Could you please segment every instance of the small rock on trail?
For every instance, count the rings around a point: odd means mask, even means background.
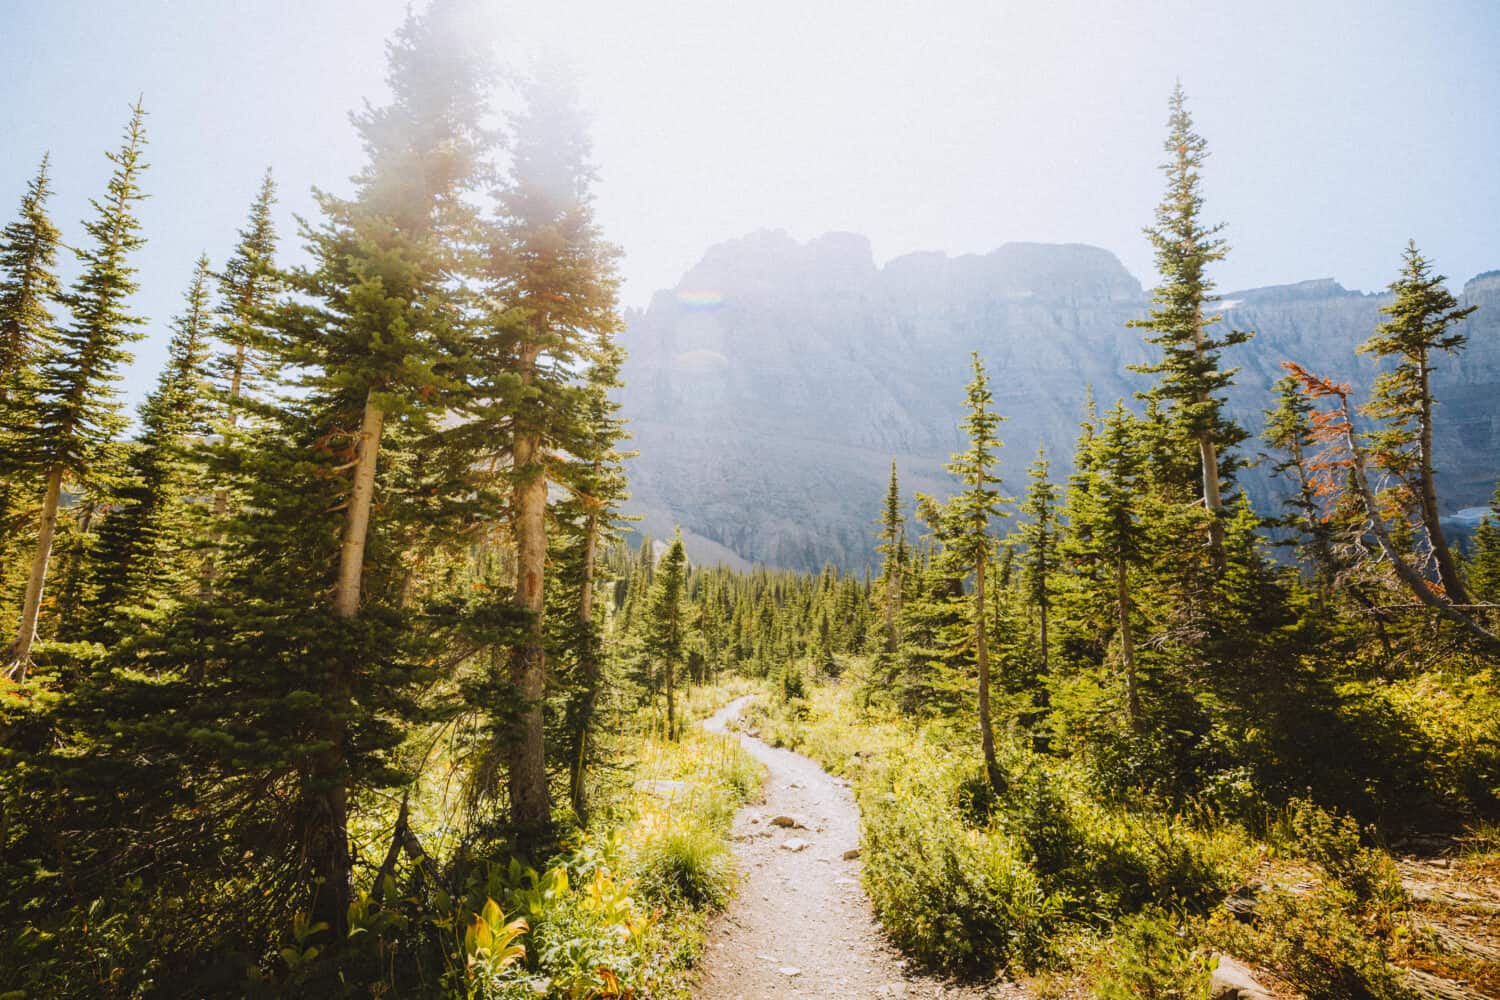
[[[727,911],[712,924],[694,994],[695,1000],[793,1000],[858,1000],[877,997],[959,1000],[1024,996],[1017,988],[999,983],[988,986],[959,985],[915,973],[878,927],[860,882],[859,839],[859,815],[850,791],[807,758],[740,733],[741,743],[770,770],[764,804],[741,810],[735,822],[736,855],[745,878]],[[731,703],[703,723],[708,730],[723,733],[749,700],[748,696]]]

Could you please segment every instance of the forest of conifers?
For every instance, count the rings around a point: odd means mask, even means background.
[[[139,201],[151,191],[148,109],[133,106],[88,219],[67,233],[51,218],[45,157],[0,239],[0,595],[7,632],[0,684],[0,997],[663,997],[686,995],[707,919],[734,892],[728,823],[760,778],[736,742],[702,733],[694,720],[735,694],[756,693],[751,725],[851,779],[862,813],[864,886],[896,946],[944,973],[1021,980],[1033,996],[1200,997],[1220,953],[1252,962],[1283,995],[1322,998],[1500,995],[1498,905],[1464,910],[1463,894],[1414,872],[1482,883],[1500,872],[1500,509],[1462,544],[1445,538],[1433,463],[1433,366],[1462,363],[1464,309],[1416,245],[1392,248],[1392,303],[1361,349],[1384,364],[1369,399],[1289,360],[1262,427],[1238,426],[1223,409],[1236,346],[1254,334],[1217,323],[1210,270],[1228,252],[1199,195],[1206,152],[1180,88],[1170,100],[1162,201],[1148,230],[1161,280],[1139,332],[1155,348],[1151,391],[1082,411],[1072,473],[1056,481],[1039,450],[1024,484],[998,480],[1003,431],[982,357],[973,356],[951,497],[905,496],[894,462],[885,507],[869,512],[883,563],[864,576],[689,566],[682,544],[639,539],[626,516],[629,433],[614,398],[621,363],[615,248],[593,221],[586,122],[566,76],[546,71],[509,85],[517,111],[493,128],[494,71],[435,5],[410,14],[388,49],[390,102],[353,115],[367,159],[347,198],[323,192],[295,234],[277,231],[276,183],[268,170],[228,259],[189,261],[166,366],[132,422],[117,386],[147,323],[133,311]],[[1253,510],[1234,483],[1238,468],[1263,453],[1290,498],[1277,510]],[[661,781],[693,788],[685,801],[652,794]],[[59,281],[62,253],[77,254],[76,280]]]

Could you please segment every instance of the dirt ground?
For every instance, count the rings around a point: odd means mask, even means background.
[[[744,877],[735,898],[711,928],[694,996],[700,1000],[767,1000],[771,998],[946,998],[952,1000],[1022,997],[1020,990],[1004,984],[979,986],[947,982],[916,971],[889,942],[875,920],[860,880],[858,809],[847,787],[807,758],[740,733],[739,738],[747,751],[770,769],[763,802],[742,808],[734,827],[737,858]],[[724,732],[749,699],[742,697],[703,723],[711,731]]]

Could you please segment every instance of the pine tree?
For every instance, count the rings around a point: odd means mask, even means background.
[[[1500,653],[1500,636],[1480,623],[1442,589],[1436,588],[1409,559],[1409,547],[1397,533],[1407,522],[1398,518],[1394,529],[1387,516],[1388,505],[1382,504],[1370,482],[1368,454],[1356,431],[1349,396],[1351,387],[1317,376],[1292,362],[1283,362],[1310,400],[1331,400],[1333,406],[1314,415],[1314,438],[1323,448],[1316,462],[1321,491],[1333,496],[1346,489],[1352,492],[1354,504],[1364,516],[1364,530],[1373,536],[1396,578],[1424,605],[1465,632],[1491,654]]]
[[[45,210],[51,192],[48,174],[49,158],[44,155],[37,173],[23,197],[18,218],[0,231],[0,540],[8,539],[20,519],[15,510],[18,485],[38,476],[31,450],[11,438],[18,421],[35,402],[39,371],[34,361],[47,353],[55,338],[52,305],[61,293],[55,270],[60,234]]]
[[[1147,528],[1138,517],[1141,494],[1143,467],[1138,438],[1139,423],[1119,402],[1109,411],[1097,433],[1088,442],[1089,453],[1068,493],[1071,550],[1086,564],[1093,565],[1102,603],[1105,599],[1112,608],[1112,624],[1119,641],[1119,661],[1125,684],[1127,722],[1134,728],[1141,718],[1133,624],[1134,604],[1130,576],[1145,554]]]
[[[1500,606],[1500,487],[1498,487],[1489,509],[1473,536],[1472,555],[1468,563],[1469,580],[1478,599]]]
[[[128,313],[128,301],[138,285],[129,256],[144,244],[134,207],[144,196],[139,187],[145,141],[143,106],[135,103],[119,151],[107,154],[114,167],[105,201],[92,201],[95,217],[85,225],[92,245],[77,252],[83,273],[62,300],[72,316],[42,357],[36,397],[17,418],[7,445],[28,456],[28,464],[41,472],[43,497],[34,550],[16,638],[6,653],[12,678],[23,679],[30,662],[53,543],[64,479],[70,477],[82,490],[105,488],[106,452],[124,427],[114,383],[120,380],[118,369],[132,358],[127,345],[139,338],[142,321]]]
[[[1229,385],[1236,370],[1219,368],[1219,351],[1249,340],[1247,332],[1231,331],[1219,338],[1209,337],[1207,329],[1223,317],[1206,313],[1213,300],[1213,282],[1206,276],[1207,265],[1223,259],[1228,247],[1218,235],[1223,225],[1205,225],[1199,220],[1203,199],[1199,191],[1200,172],[1207,156],[1207,144],[1194,130],[1180,83],[1170,98],[1169,133],[1164,148],[1170,158],[1161,168],[1167,179],[1167,192],[1157,209],[1155,225],[1146,230],[1163,283],[1154,288],[1150,315],[1129,325],[1151,331],[1148,340],[1163,351],[1160,361],[1130,369],[1160,376],[1150,395],[1167,403],[1181,441],[1198,452],[1202,502],[1209,515],[1209,546],[1215,568],[1222,568],[1224,489],[1229,466],[1224,455],[1247,436],[1224,412],[1224,400],[1218,394]]]
[[[51,305],[60,296],[60,286],[55,271],[60,234],[45,210],[51,191],[48,174],[49,157],[45,155],[22,200],[18,218],[0,231],[0,407],[6,406],[14,393],[35,389],[32,361],[42,355],[54,339]]]
[[[881,602],[885,632],[885,652],[896,653],[900,642],[898,627],[902,594],[905,584],[903,570],[904,544],[905,540],[903,506],[895,459],[891,464],[890,478],[878,534],[877,552],[882,556],[881,581]]]
[[[599,573],[599,553],[617,538],[622,504],[629,498],[623,463],[632,453],[621,453],[619,446],[628,436],[612,391],[618,388],[623,351],[607,337],[587,374],[578,433],[572,435],[573,458],[559,470],[570,496],[556,508],[553,520],[563,528],[553,547],[561,552],[553,563],[561,566],[572,597],[571,614],[559,646],[571,662],[572,676],[564,721],[569,778],[569,795],[576,817],[586,818],[585,776],[596,710],[602,690],[604,649],[595,607]]]
[[[472,488],[452,481],[467,474],[478,458],[443,433],[443,422],[461,400],[470,334],[464,290],[456,279],[468,270],[477,212],[467,197],[480,185],[490,138],[484,128],[486,68],[453,1],[438,0],[421,13],[410,12],[387,50],[391,103],[352,116],[367,155],[350,200],[316,192],[323,224],[304,228],[311,264],[288,275],[295,298],[278,315],[277,351],[306,373],[299,400],[282,412],[283,438],[257,440],[291,466],[283,475],[312,498],[336,490],[334,502],[305,513],[315,527],[337,518],[338,552],[329,554],[316,536],[298,533],[287,543],[314,576],[325,558],[333,575],[328,600],[335,622],[311,643],[332,643],[311,688],[319,697],[302,795],[309,820],[301,830],[302,850],[318,885],[313,916],[338,931],[347,919],[351,870],[348,833],[349,791],[356,768],[387,778],[379,763],[385,734],[378,713],[399,700],[424,665],[408,643],[385,640],[408,614],[413,558],[449,540],[444,532],[470,513],[470,505],[448,502]],[[284,600],[295,602],[304,591],[290,584]],[[303,501],[283,497],[279,502],[303,510]],[[384,498],[376,510],[377,482]]]
[[[1312,568],[1319,590],[1326,594],[1332,588],[1336,571],[1333,530],[1323,514],[1312,462],[1317,446],[1313,434],[1312,415],[1316,409],[1300,390],[1296,378],[1287,374],[1274,385],[1276,408],[1267,412],[1263,441],[1281,454],[1270,467],[1271,473],[1289,478],[1294,491],[1283,503],[1289,513],[1280,523],[1297,531],[1302,537],[1301,549]]]
[[[209,297],[210,263],[205,255],[199,258],[169,345],[168,361],[156,388],[140,409],[142,431],[126,460],[126,481],[116,492],[113,508],[101,525],[91,567],[97,617],[102,625],[120,605],[147,605],[170,593],[169,579],[181,576],[189,560],[188,514],[184,500],[194,481],[195,464],[188,451],[192,442],[207,431],[208,406],[206,366],[212,320]]]
[[[1039,643],[1042,674],[1050,672],[1049,641],[1049,614],[1051,607],[1051,577],[1055,567],[1058,528],[1056,522],[1057,488],[1048,479],[1049,464],[1044,446],[1039,446],[1037,457],[1029,469],[1029,487],[1019,510],[1025,518],[1019,530],[1019,540],[1024,547],[1022,570],[1025,593],[1030,604],[1036,608],[1039,622]]]
[[[493,391],[477,393],[475,427],[492,426],[509,441],[512,477],[511,516],[516,554],[515,607],[533,616],[530,634],[514,649],[510,666],[510,683],[521,703],[509,745],[509,793],[512,821],[519,829],[538,829],[550,821],[550,798],[546,768],[544,709],[547,667],[543,628],[547,541],[546,512],[551,451],[568,449],[577,368],[588,361],[601,336],[619,330],[614,264],[619,252],[603,240],[593,219],[589,144],[571,80],[550,72],[522,85],[525,108],[511,120],[509,183],[499,192],[500,217],[493,227],[489,248],[489,297],[503,309],[494,319],[497,332],[481,353],[495,382]]]
[[[678,739],[675,706],[675,683],[677,668],[682,662],[684,643],[684,616],[682,604],[686,567],[686,557],[679,528],[657,568],[648,623],[648,652],[662,666],[667,708],[667,737],[672,740]]]
[[[275,201],[275,182],[268,168],[252,206],[246,226],[240,230],[238,242],[223,271],[217,275],[221,305],[215,336],[227,349],[215,364],[215,380],[222,406],[218,430],[227,447],[233,447],[233,437],[239,426],[247,404],[274,355],[266,326],[280,283],[275,267],[276,236],[272,212]],[[229,494],[221,485],[214,490],[213,515],[216,524],[228,514]],[[216,571],[216,551],[221,539],[212,544],[203,568],[203,588],[210,590]]]
[[[1002,444],[998,436],[999,424],[1004,418],[992,412],[993,396],[981,357],[975,351],[971,355],[973,378],[966,388],[967,415],[960,425],[969,438],[969,449],[952,457],[947,470],[961,481],[964,489],[940,506],[928,496],[918,498],[923,520],[934,527],[943,547],[944,562],[965,575],[974,574],[970,628],[978,675],[978,719],[982,754],[988,779],[997,792],[1003,783],[996,756],[990,710],[990,661],[986,574],[997,546],[990,529],[993,521],[1007,515],[1002,506],[1008,500],[1000,493],[996,451]]]
[[[1381,310],[1391,318],[1378,326],[1374,335],[1358,349],[1382,359],[1396,358],[1395,366],[1377,377],[1370,402],[1362,410],[1382,424],[1371,437],[1372,458],[1376,464],[1399,478],[1415,499],[1441,583],[1454,604],[1468,604],[1467,593],[1442,530],[1434,479],[1433,438],[1434,397],[1429,383],[1437,351],[1456,355],[1466,343],[1466,335],[1449,329],[1474,312],[1478,306],[1461,307],[1444,285],[1445,276],[1433,274],[1431,266],[1412,241],[1407,244],[1401,275],[1389,287],[1396,300]]]

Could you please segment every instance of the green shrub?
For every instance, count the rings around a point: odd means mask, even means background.
[[[1101,949],[1101,964],[1092,996],[1099,1000],[1201,1000],[1208,992],[1212,961],[1199,946],[1195,927],[1186,918],[1152,905],[1115,923],[1113,937]]]
[[[866,782],[862,801],[864,825],[863,851],[865,884],[882,922],[899,944],[924,961],[949,968],[990,971],[1013,964],[1034,968],[1046,955],[1048,941],[1062,921],[1061,901],[1047,893],[1019,845],[1001,831],[975,829],[960,818],[948,794],[957,783],[956,772],[963,769],[947,759],[903,760],[886,772],[890,780]]]
[[[1401,906],[1405,898],[1398,871],[1390,857],[1382,851],[1362,846],[1359,827],[1351,817],[1334,814],[1305,799],[1290,802],[1278,834],[1280,839],[1296,853],[1322,868],[1336,883],[1352,894],[1358,907],[1373,906],[1391,909]]]
[[[1305,895],[1275,889],[1263,898],[1257,914],[1257,931],[1251,944],[1262,963],[1272,968],[1306,995],[1307,1000],[1408,1000],[1412,993],[1403,987],[1394,967],[1389,963],[1387,949],[1377,929],[1362,921],[1353,894],[1338,885],[1324,885]]]
[[[642,894],[651,901],[667,904],[685,904],[695,907],[719,907],[726,904],[733,886],[734,871],[729,850],[721,834],[689,817],[653,835],[639,851],[635,860],[635,873]]]

